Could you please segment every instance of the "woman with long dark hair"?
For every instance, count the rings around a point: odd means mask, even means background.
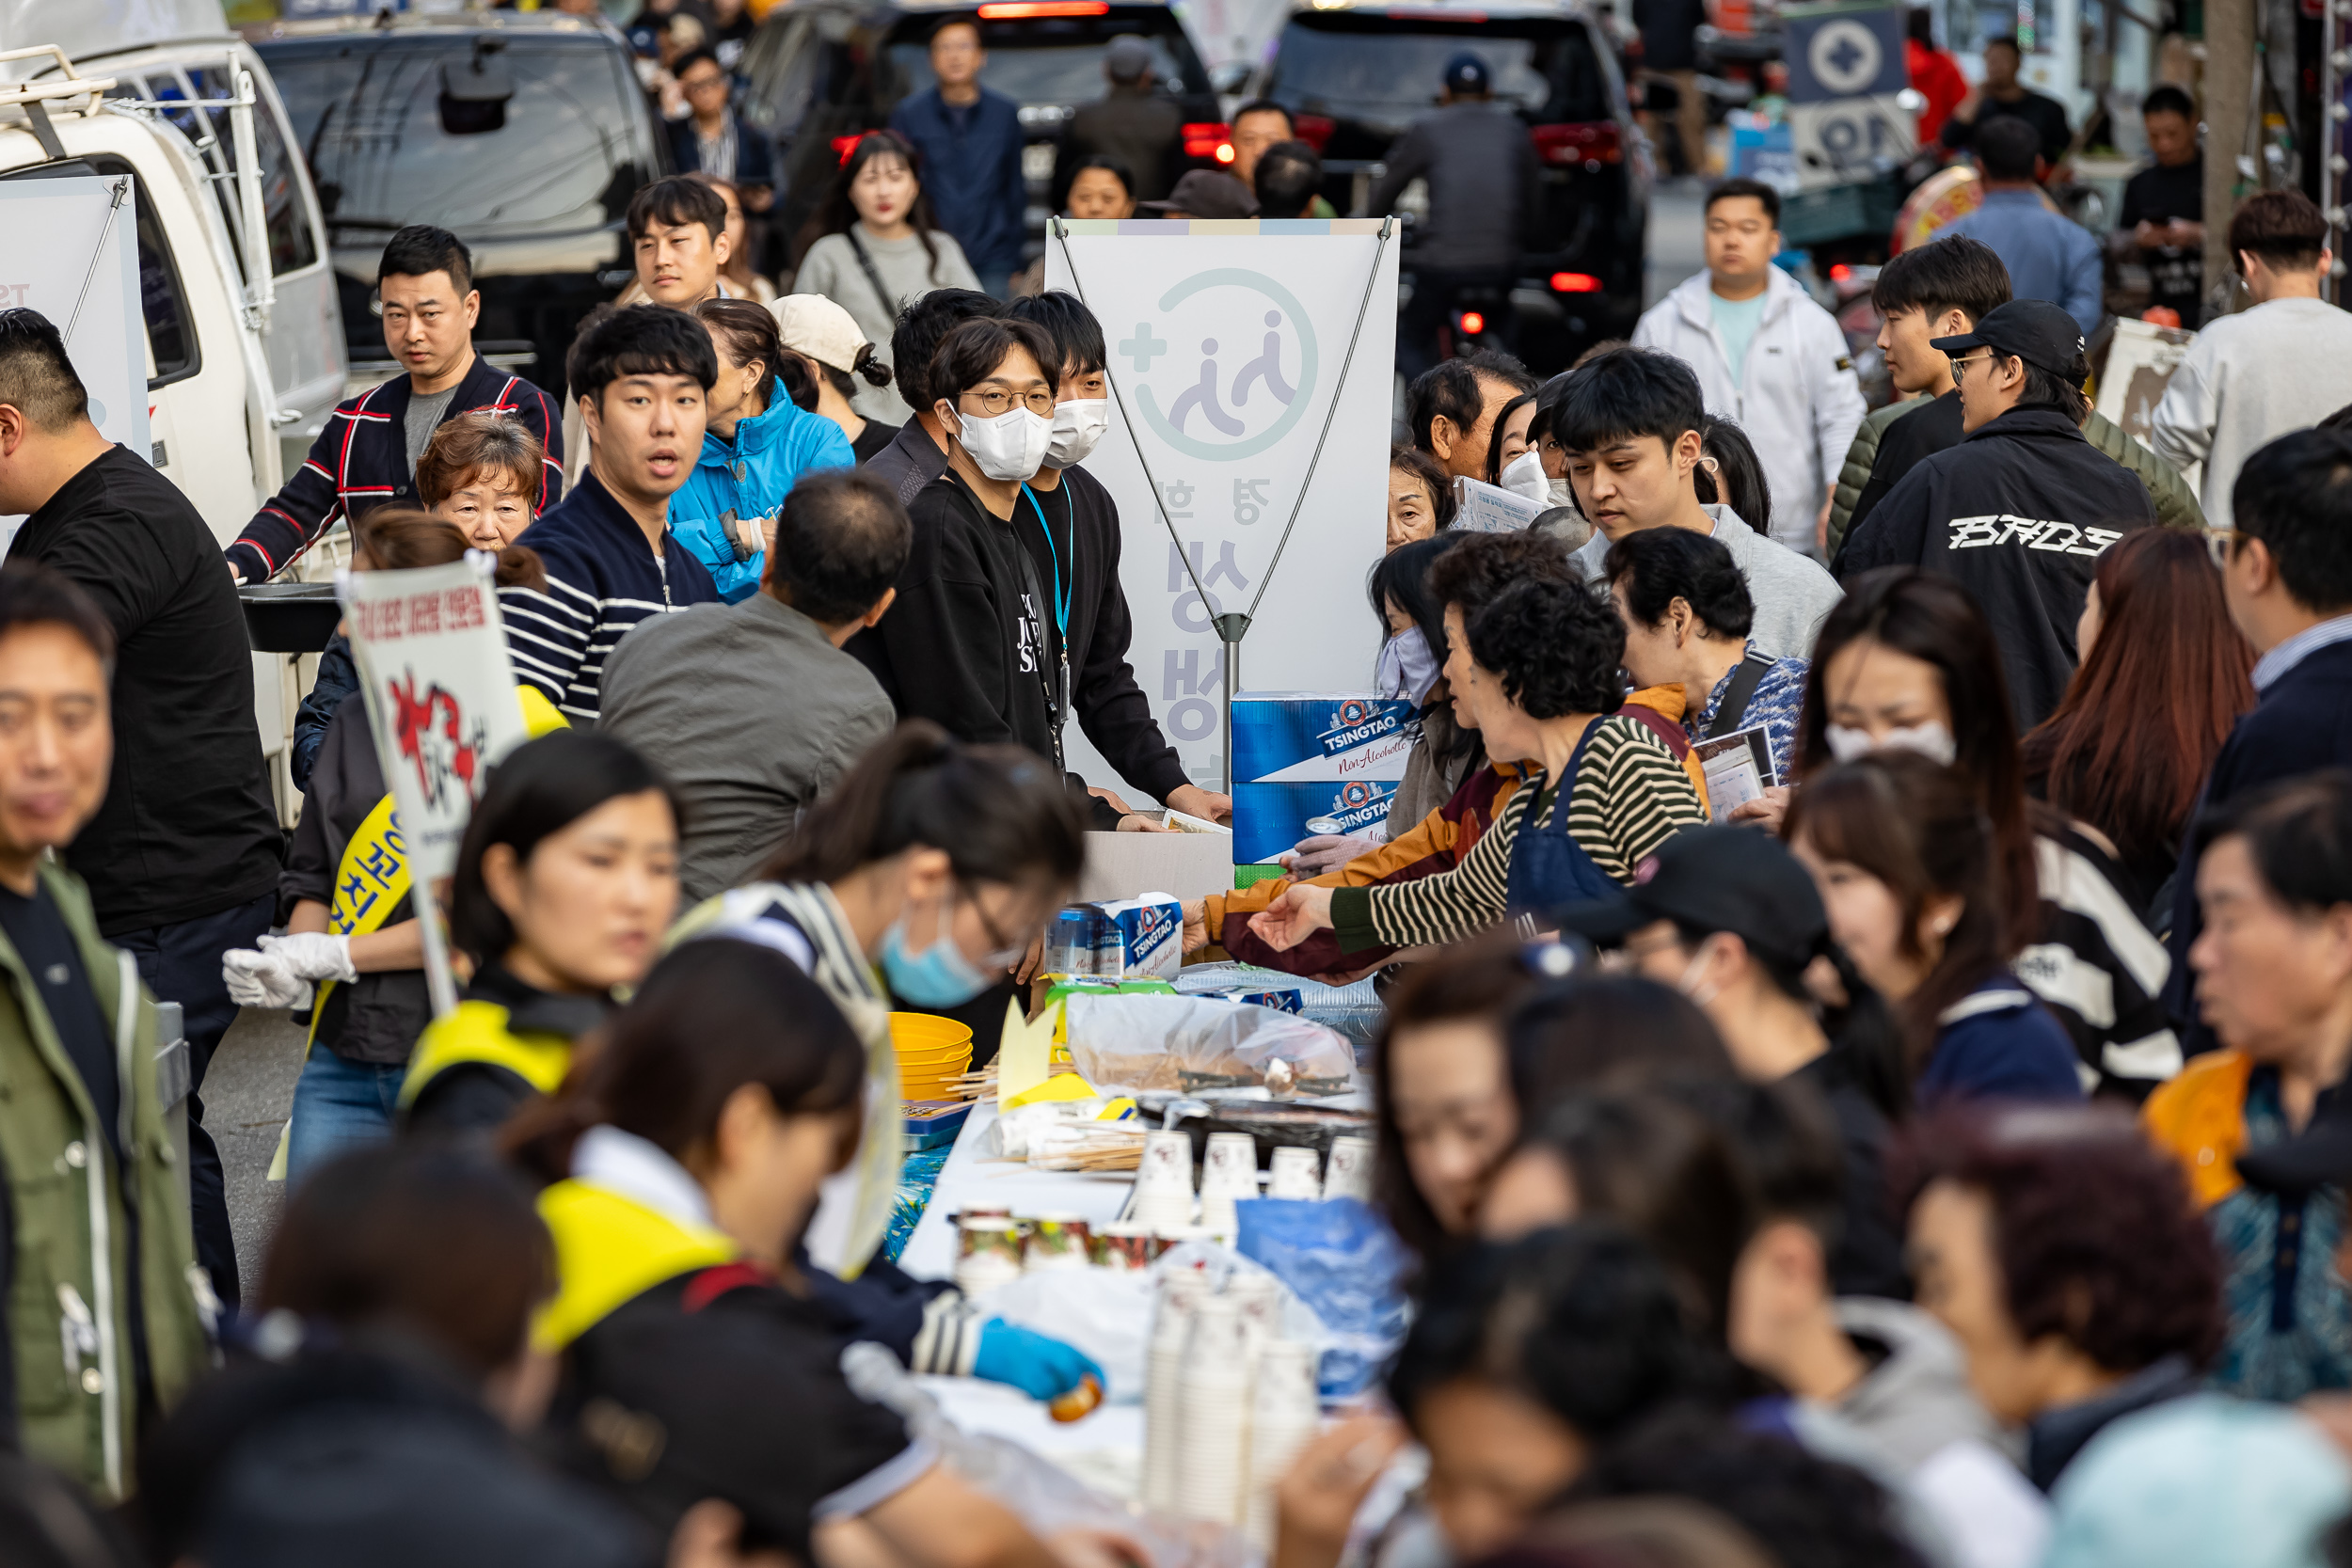
[[[676,905],[680,808],[668,784],[644,757],[616,739],[598,733],[559,730],[520,746],[493,769],[461,842],[450,911],[451,940],[473,966],[473,978],[455,1010],[434,1022],[420,1037],[399,1096],[410,1130],[481,1130],[497,1126],[521,1103],[554,1090],[569,1073],[576,1040],[603,1022],[618,992],[637,984],[653,962]]]
[[[2082,1091],[2070,1037],[2010,968],[2021,942],[2001,886],[1997,839],[1974,785],[1963,771],[1898,747],[1834,766],[1808,779],[1789,808],[1787,837],[1818,885],[1832,935],[1871,987],[1894,1003],[1907,1039],[1913,1095],[1924,1109],[1958,1097],[2079,1101]]]
[[[796,1561],[812,1562],[811,1528],[853,1517],[878,1534],[893,1558],[914,1564],[1051,1568],[1052,1559],[1009,1512],[955,1478],[891,1409],[866,1400],[848,1382],[838,1321],[812,1292],[798,1261],[798,1243],[825,1178],[845,1164],[857,1141],[866,1056],[855,1031],[795,959],[755,942],[720,938],[684,942],[655,966],[576,1078],[505,1131],[505,1148],[548,1185],[539,1203],[555,1244],[560,1291],[534,1326],[539,1346],[562,1357],[549,1425],[580,1446],[657,1524],[672,1527],[690,1504],[714,1495],[743,1514],[745,1548],[782,1548]]]
[[[914,299],[939,288],[980,289],[980,283],[953,235],[939,227],[922,182],[920,155],[912,143],[895,131],[876,130],[863,135],[843,163],[820,213],[823,236],[809,247],[795,277],[796,291],[825,295],[849,309],[867,342],[889,343],[898,312]],[[902,426],[914,412],[890,386],[871,386],[858,388],[852,401],[860,415]]]
[[[743,299],[713,299],[695,306],[694,313],[711,336],[720,372],[706,401],[706,429],[695,465],[670,501],[669,519],[676,538],[708,568],[723,599],[736,604],[759,590],[783,499],[807,471],[853,467],[856,458],[848,437],[834,421],[799,407],[781,389],[778,372],[785,357],[775,319],[767,309]]]
[[[2233,623],[2203,539],[2184,531],[2144,530],[2127,535],[2100,557],[2076,635],[2079,663],[2058,707],[2022,742],[2026,784],[2058,810],[2103,836],[2125,874],[2120,887],[2136,910],[2150,911],[2177,863],[2183,832],[2200,789],[2236,718],[2253,706],[2253,650]]]
[[[1798,741],[1797,777],[1804,780],[1832,761],[1886,748],[1907,748],[1955,765],[1976,785],[1979,806],[1992,830],[2006,927],[2018,958],[2017,974],[2070,1033],[2091,1085],[2135,1101],[2180,1069],[2181,1050],[2161,998],[2170,961],[2125,892],[2133,882],[2109,847],[2060,812],[2028,800],[1996,639],[1973,597],[1946,576],[1892,567],[1859,575],[1823,626],[1809,680]],[[2129,726],[2150,717],[2142,710],[2114,710],[2109,721]]]

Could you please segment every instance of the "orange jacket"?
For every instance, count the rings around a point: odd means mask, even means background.
[[[2210,1208],[2244,1184],[2234,1164],[2246,1138],[2244,1106],[2253,1061],[2243,1053],[2227,1050],[2192,1057],[2174,1078],[2155,1088],[2142,1107],[2142,1121],[2156,1145],[2181,1162],[2200,1204]]]

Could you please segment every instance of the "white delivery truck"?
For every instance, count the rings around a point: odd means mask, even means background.
[[[0,0],[0,182],[79,174],[131,179],[146,340],[151,460],[191,499],[220,543],[230,543],[307,448],[345,391],[345,344],[319,205],[264,65],[227,24],[218,0]],[[293,714],[316,668],[313,657],[255,653],[257,719],[284,823],[299,805],[287,768]],[[312,551],[292,576],[324,580],[348,551],[340,545]],[[0,234],[0,262],[11,246],[45,244],[40,234]]]

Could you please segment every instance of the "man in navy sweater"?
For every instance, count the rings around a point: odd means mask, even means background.
[[[978,79],[987,62],[977,20],[958,15],[939,24],[930,36],[930,59],[937,86],[902,101],[891,115],[890,127],[912,140],[922,156],[921,179],[941,225],[954,235],[986,292],[1000,299],[1008,298],[1010,276],[1022,266],[1027,195],[1021,163],[1025,137],[1014,101],[982,87]]]
[[[2352,434],[2307,428],[2260,448],[2238,473],[2232,499],[2235,529],[2209,529],[2233,619],[2261,656],[2252,673],[2258,705],[2239,719],[2217,758],[2201,800],[2201,812],[2262,784],[2326,768],[2352,766]],[[2186,957],[2201,927],[2195,888],[2197,844],[2185,844],[2173,889],[2172,969],[2165,999],[2184,1020],[2195,1019],[2194,974]],[[2212,1049],[2212,1037],[2199,1024],[2187,1049]]]
[[[570,495],[518,536],[544,562],[547,589],[503,588],[500,595],[517,680],[535,686],[576,724],[593,725],[599,715],[602,664],[624,634],[646,617],[721,600],[710,574],[668,531],[668,501],[688,477],[701,449],[707,393],[717,378],[717,361],[709,335],[696,319],[665,306],[601,307],[586,320],[566,358],[566,376],[591,440],[591,464]]]
[[[337,406],[305,461],[224,552],[238,582],[260,583],[285,570],[334,524],[383,504],[417,504],[413,475],[418,458],[441,421],[485,407],[514,416],[543,444],[547,505],[562,494],[564,477],[562,433],[551,398],[528,381],[497,369],[475,354],[469,338],[481,307],[471,281],[471,254],[454,235],[439,228],[417,224],[396,231],[380,259],[377,293],[386,346],[406,372]]]

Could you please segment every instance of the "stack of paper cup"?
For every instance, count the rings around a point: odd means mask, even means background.
[[[1184,1360],[1175,1512],[1182,1516],[1230,1525],[1238,1523],[1244,1492],[1250,1402],[1238,1302],[1228,1294],[1200,1297],[1193,1311],[1190,1342]]]
[[[1321,1196],[1320,1158],[1312,1148],[1301,1147],[1280,1147],[1272,1150],[1267,1196],[1276,1198],[1313,1200]]]
[[[1321,1425],[1315,1354],[1311,1346],[1276,1339],[1263,1347],[1255,1379],[1246,1524],[1249,1539],[1270,1552],[1276,1531],[1276,1492],[1301,1449],[1315,1436]]]
[[[1178,1130],[1148,1132],[1141,1156],[1129,1219],[1131,1223],[1151,1227],[1154,1232],[1172,1230],[1190,1226],[1194,1220],[1192,1149],[1189,1134]]]
[[[1260,1354],[1266,1345],[1280,1338],[1283,1294],[1281,1284],[1270,1274],[1246,1274],[1236,1271],[1228,1279],[1225,1294],[1234,1301],[1242,1324],[1246,1370],[1254,1382]]]
[[[1258,1196],[1255,1141],[1250,1134],[1240,1132],[1213,1132],[1209,1136],[1202,1167],[1200,1226],[1229,1239],[1237,1234],[1236,1201]]]
[[[1371,1138],[1358,1135],[1337,1137],[1333,1142],[1324,1178],[1322,1196],[1325,1199],[1345,1196],[1369,1202],[1372,1196],[1372,1176],[1375,1146]]]
[[[1147,1507],[1171,1513],[1176,1507],[1180,1460],[1184,1371],[1195,1305],[1208,1293],[1208,1278],[1197,1271],[1165,1275],[1157,1294],[1157,1310],[1146,1357],[1144,1500]]]

